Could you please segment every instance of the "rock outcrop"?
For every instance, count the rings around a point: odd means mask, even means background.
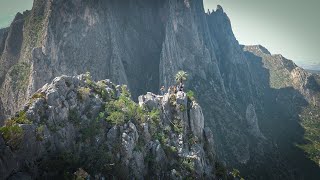
[[[132,178],[143,179],[147,177],[178,179],[187,177],[211,179],[216,178],[215,167],[215,155],[213,149],[213,136],[210,129],[204,127],[204,118],[200,107],[195,101],[191,101],[184,92],[172,93],[161,96],[150,93],[139,98],[139,105],[130,100],[130,94],[125,86],[116,86],[108,80],[93,82],[87,74],[78,76],[63,76],[55,78],[51,84],[47,84],[35,93],[23,110],[7,121],[0,131],[0,169],[1,179],[29,179],[58,178],[63,176],[72,177],[79,171],[87,171],[86,175],[95,178]]]
[[[214,137],[214,147],[217,159],[238,168],[252,179],[261,179],[267,175],[269,179],[290,179],[294,177],[309,179],[308,175],[318,171],[305,154],[292,145],[303,141],[303,129],[300,122],[310,122],[301,119],[309,119],[304,107],[319,106],[319,77],[308,73],[280,55],[273,55],[261,46],[241,47],[233,34],[230,20],[220,5],[213,13],[204,13],[202,0],[195,1],[187,0],[103,0],[92,1],[80,0],[55,0],[49,1],[35,0],[32,10],[17,15],[10,27],[0,31],[0,122],[23,109],[24,105],[33,94],[44,85],[51,82],[55,77],[65,74],[70,76],[90,72],[95,80],[109,78],[117,84],[127,84],[134,99],[145,92],[157,92],[161,85],[173,85],[175,73],[180,69],[187,71],[189,75],[186,88],[195,91],[202,111],[196,103],[192,103],[190,113],[180,113],[179,117],[188,118],[188,128],[198,139],[203,140],[203,128],[207,137]],[[149,93],[145,97],[146,101],[140,99],[140,103],[153,108],[158,108],[158,104],[168,100],[166,96],[161,100]],[[64,108],[61,112],[50,111],[50,115],[61,116],[60,122],[67,113]],[[141,154],[134,152],[135,156],[135,164],[143,169],[140,159]],[[53,94],[47,99],[55,105],[61,105],[60,100],[55,100],[56,96]],[[317,109],[312,108],[312,118],[318,119]],[[184,103],[183,97],[180,93],[177,97],[179,102]],[[134,131],[128,123],[128,133]],[[299,162],[292,161],[299,156]],[[291,149],[293,153],[284,153]],[[113,134],[119,131],[116,127]],[[270,164],[279,165],[273,168]],[[146,130],[146,137],[151,138],[148,134]],[[286,132],[284,137],[280,132]],[[156,150],[157,145],[151,145]],[[204,129],[203,124],[209,127]],[[130,152],[127,157],[133,156]],[[132,139],[125,140],[130,143]],[[145,124],[146,129],[149,125]]]
[[[19,32],[23,30],[22,37],[23,41],[14,41],[7,37],[6,44],[14,43],[22,47],[17,50],[19,57],[12,62],[2,54],[1,63],[5,64],[10,62],[5,71],[2,71],[1,80],[1,98],[5,114],[9,116],[20,110],[29,97],[39,88],[61,74],[74,75],[90,71],[94,79],[102,79],[109,78],[118,84],[127,83],[135,99],[138,95],[148,91],[157,92],[160,85],[170,86],[174,81],[174,75],[178,70],[183,69],[189,73],[189,88],[201,94],[198,99],[203,108],[205,119],[210,119],[208,123],[217,139],[215,148],[220,149],[218,156],[221,160],[235,160],[235,162],[246,162],[250,157],[250,148],[256,149],[256,145],[249,145],[248,141],[251,137],[250,129],[244,129],[242,123],[246,118],[246,107],[250,104],[255,104],[252,98],[250,73],[242,51],[232,32],[230,21],[221,8],[211,14],[204,14],[203,1],[157,0],[151,1],[147,0],[123,1],[99,1],[95,2],[72,0],[47,1],[35,0],[32,10],[19,15],[10,28],[8,35],[15,29]],[[261,142],[260,138],[256,136],[254,141]],[[228,142],[235,141],[235,144]],[[17,26],[17,22],[22,23]]]

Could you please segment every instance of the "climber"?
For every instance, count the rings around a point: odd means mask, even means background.
[[[179,86],[179,91],[184,91],[184,84],[182,82]]]
[[[161,94],[163,97],[165,90],[165,86],[162,86],[160,89]]]

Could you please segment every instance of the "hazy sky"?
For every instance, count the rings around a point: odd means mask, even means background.
[[[236,37],[240,43],[248,45],[253,44],[260,44],[266,47],[274,54],[279,53],[290,59],[297,61],[314,62],[318,62],[320,65],[320,58],[318,57],[320,38],[320,0],[234,0],[204,0],[205,5],[205,9],[216,9],[217,4],[220,4],[231,19],[232,26]],[[0,0],[0,27],[4,27],[8,26],[17,12],[21,12],[27,9],[31,9],[33,0]]]
[[[315,62],[320,64],[320,60],[319,56],[320,48],[319,44],[320,42],[320,0],[204,0],[205,5],[205,9],[216,9],[217,4],[220,4],[228,15],[231,21],[235,36],[241,44],[249,45],[252,44],[260,44],[266,47],[272,54],[281,54],[288,58],[297,62],[302,61],[310,63]]]
[[[10,25],[10,24],[17,12],[22,12],[28,9],[31,9],[33,1],[34,0],[0,0],[0,28],[6,27]]]

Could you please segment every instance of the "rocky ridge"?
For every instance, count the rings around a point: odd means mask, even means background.
[[[312,108],[304,112],[305,108],[319,104],[318,76],[311,75],[279,55],[273,55],[261,46],[242,49],[232,31],[230,20],[220,5],[211,13],[204,13],[202,1],[180,0],[125,0],[121,1],[107,0],[103,1],[67,0],[55,0],[49,1],[35,0],[32,10],[17,15],[10,27],[5,29],[0,43],[0,123],[22,109],[30,97],[45,84],[51,82],[54,78],[63,74],[72,76],[90,71],[94,80],[109,78],[117,84],[127,84],[135,100],[141,94],[148,92],[157,92],[160,86],[173,84],[175,72],[182,69],[189,73],[187,88],[197,92],[197,98],[202,107],[205,123],[211,129],[215,139],[214,148],[216,152],[216,158],[238,168],[252,179],[312,179],[309,174],[318,174],[318,166],[309,161],[304,152],[300,152],[294,144],[303,144],[304,129],[312,130],[311,135],[318,130],[309,127],[319,127],[314,125],[302,127],[303,122],[319,122],[317,109]],[[312,147],[310,151],[316,163],[318,155]],[[313,136],[311,142],[317,142]],[[306,116],[311,112],[312,116]],[[316,147],[316,143],[310,143]]]
[[[184,92],[170,93],[161,96],[150,93],[139,97],[139,105],[130,100],[130,94],[125,86],[116,86],[109,80],[93,82],[88,74],[77,76],[63,76],[55,78],[51,84],[47,84],[35,93],[24,108],[13,117],[5,122],[5,126],[1,127],[0,146],[1,157],[0,161],[1,179],[9,179],[22,178],[26,179],[43,178],[73,177],[77,170],[89,172],[80,174],[99,179],[103,177],[132,178],[142,179],[148,177],[179,179],[187,177],[213,179],[217,176],[215,168],[215,158],[213,134],[210,129],[204,126],[204,119],[201,108],[195,100]]]
[[[219,159],[233,163],[246,163],[250,158],[252,149],[256,150],[256,144],[261,142],[263,136],[259,129],[256,116],[247,116],[247,111],[252,111],[248,114],[255,114],[254,94],[249,70],[242,51],[232,32],[230,21],[221,7],[211,14],[204,13],[202,1],[158,0],[135,0],[131,2],[110,0],[93,2],[73,0],[69,1],[63,0],[47,1],[35,0],[32,10],[19,15],[11,25],[9,33],[15,31],[22,32],[22,39],[16,41],[6,38],[6,44],[16,44],[20,46],[17,57],[14,63],[4,56],[1,57],[0,65],[10,62],[2,73],[1,89],[0,96],[3,105],[4,115],[8,117],[21,109],[28,98],[39,88],[61,74],[72,75],[91,72],[94,80],[109,78],[117,84],[127,84],[134,98],[148,91],[157,92],[161,84],[167,86],[174,82],[174,75],[178,70],[183,69],[189,73],[188,88],[202,95],[197,98],[202,105],[204,115],[208,125],[212,129],[216,139],[216,148]],[[253,144],[249,143],[248,139],[252,139]],[[23,26],[15,26],[19,22]]]

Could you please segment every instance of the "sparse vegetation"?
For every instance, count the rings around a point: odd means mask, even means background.
[[[33,99],[37,99],[41,98],[45,99],[45,93],[37,93],[33,94],[34,95],[30,98]]]
[[[179,110],[182,112],[186,111],[186,109],[185,105],[181,104],[179,104]]]
[[[176,95],[175,94],[171,94],[169,98],[170,105],[172,106],[176,106]]]
[[[190,158],[182,158],[178,152],[181,148],[177,144],[179,143],[184,130],[184,123],[178,112],[187,110],[184,104],[176,104],[176,95],[172,95],[170,100],[174,107],[170,107],[169,121],[160,121],[165,118],[166,114],[161,113],[162,109],[154,108],[152,110],[145,105],[141,106],[132,101],[130,92],[125,85],[115,87],[111,85],[107,81],[93,82],[89,73],[85,77],[85,84],[81,87],[74,90],[77,92],[75,99],[79,99],[79,106],[61,104],[62,108],[69,108],[68,120],[64,121],[53,121],[43,122],[44,116],[46,109],[39,109],[38,113],[42,120],[36,121],[35,137],[39,144],[43,143],[46,148],[51,148],[56,145],[51,141],[50,135],[55,135],[62,141],[69,135],[65,134],[66,126],[74,128],[76,133],[74,139],[74,147],[81,149],[77,152],[67,150],[52,157],[45,158],[47,162],[42,162],[46,171],[52,169],[67,178],[75,178],[75,171],[78,177],[83,177],[87,176],[86,171],[90,173],[99,173],[103,175],[118,175],[123,166],[120,162],[125,149],[125,145],[120,137],[116,134],[117,137],[111,140],[112,145],[106,143],[105,135],[108,134],[108,138],[112,138],[114,131],[109,134],[108,129],[115,125],[119,125],[117,131],[123,129],[127,132],[127,126],[119,127],[129,122],[134,123],[139,134],[138,142],[135,142],[134,153],[141,153],[145,159],[145,163],[151,163],[147,166],[156,174],[162,171],[157,155],[150,151],[146,151],[150,135],[157,148],[162,148],[167,159],[171,159],[175,158],[170,166],[177,164],[178,173],[185,172],[192,177],[196,177],[194,159]],[[10,146],[18,148],[23,136],[23,131],[19,124],[25,124],[30,122],[25,111],[21,111],[16,117],[11,119],[0,131]],[[36,99],[45,104],[47,102],[39,99],[46,99],[46,93],[35,93],[31,99]],[[149,134],[146,137],[141,135],[147,126]],[[72,83],[67,86],[76,88]],[[190,143],[184,136],[185,143]],[[95,104],[93,100],[100,101]],[[47,119],[51,120],[50,114]],[[70,96],[66,96],[66,101]]]
[[[82,87],[78,89],[78,99],[81,101],[83,101],[89,97],[91,89],[87,87]]]
[[[181,166],[188,171],[192,173],[196,170],[195,169],[194,160],[191,158],[183,158],[181,161]]]
[[[13,91],[20,90],[24,90],[27,88],[30,74],[30,65],[24,62],[20,63],[15,64],[11,69],[10,68],[9,74],[11,78],[12,82],[12,85]]]
[[[231,174],[233,177],[234,178],[242,180],[244,180],[244,178],[242,178],[239,170],[237,169],[233,169],[231,172]]]
[[[45,17],[42,14],[28,13],[25,16],[25,24],[24,37],[25,39],[23,43],[23,49],[26,50],[27,54],[27,58],[31,56],[31,52],[34,47],[39,47],[41,43],[41,38],[44,25],[43,27],[43,25]]]
[[[195,93],[193,91],[189,90],[187,93],[187,97],[189,101],[195,101],[196,100],[195,97]]]
[[[173,120],[173,126],[174,132],[176,132],[178,134],[182,134],[183,132],[183,123],[180,119],[176,118]]]
[[[5,141],[11,148],[15,150],[19,149],[19,147],[23,137],[23,130],[16,121],[15,121],[11,119],[5,122],[5,126],[1,127],[0,128],[0,132],[2,135]]]
[[[112,111],[106,119],[106,121],[112,124],[117,125],[121,125],[125,123],[126,122],[125,115],[123,112],[119,111],[114,111],[113,113]]]
[[[306,144],[299,144],[298,146],[304,150],[308,155],[311,160],[318,164],[320,161],[320,138],[319,140],[320,134],[320,115],[319,117],[320,108],[316,106],[310,105],[309,107],[305,108],[301,115],[302,121],[302,126],[304,127],[305,131],[304,137],[307,141]]]
[[[39,141],[43,141],[44,136],[43,132],[44,134],[44,125],[40,125],[40,126],[36,128],[36,140]]]
[[[16,116],[10,119],[16,123],[21,124],[31,124],[31,121],[28,119],[25,111],[22,111],[18,112],[17,116]]]

